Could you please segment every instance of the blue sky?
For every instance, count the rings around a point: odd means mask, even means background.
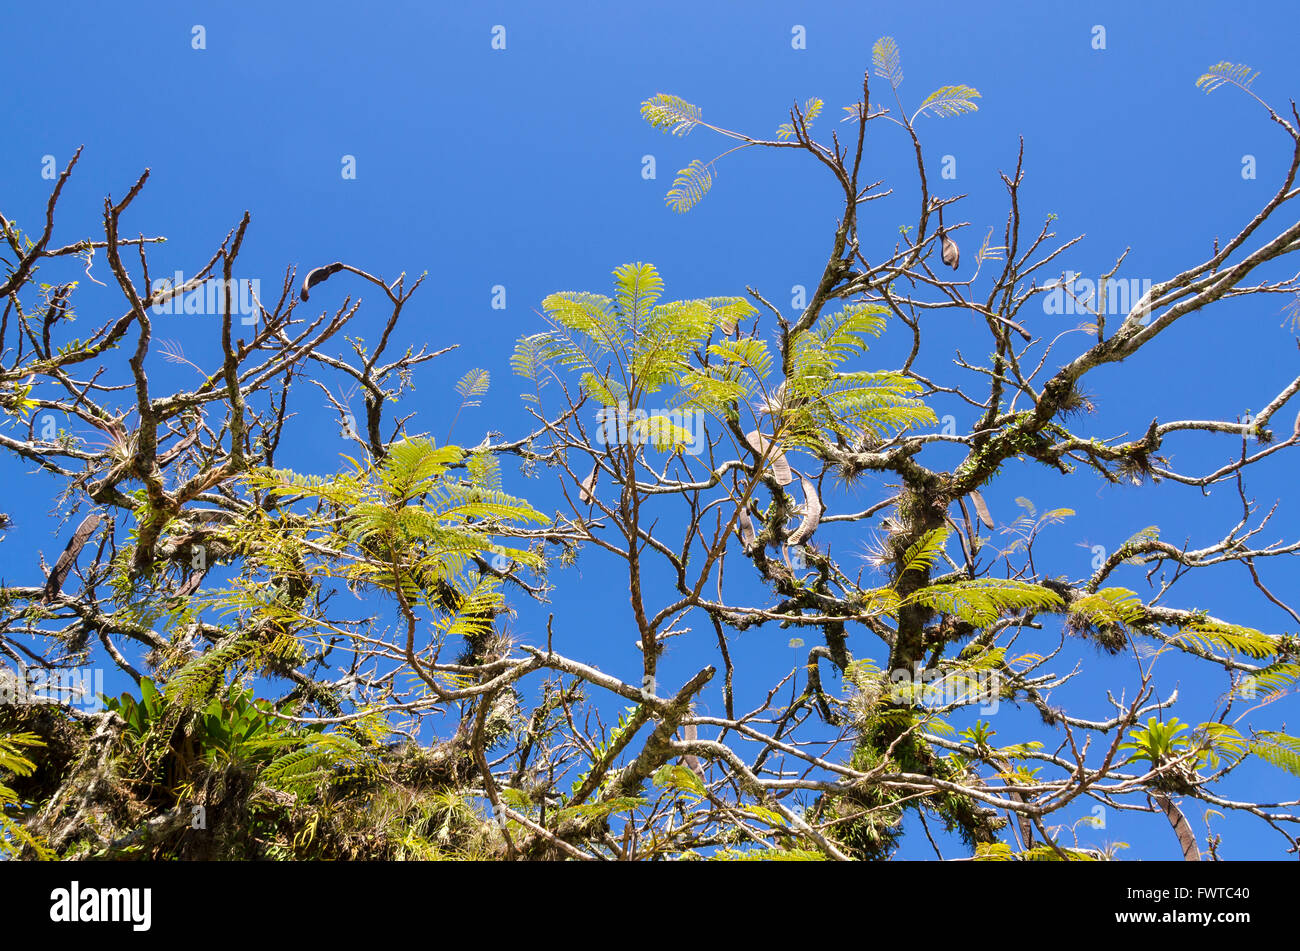
[[[56,242],[97,233],[104,195],[123,196],[145,166],[153,172],[123,229],[169,237],[151,256],[155,274],[196,270],[247,209],[253,220],[236,275],[277,287],[286,264],[304,270],[338,259],[384,276],[430,274],[398,331],[399,342],[460,347],[424,370],[408,406],[435,436],[444,433],[455,380],[474,366],[492,372],[493,392],[457,422],[457,440],[477,442],[488,427],[519,434],[527,424],[507,362],[516,337],[541,329],[534,309],[554,290],[609,291],[613,268],[628,261],[653,261],[665,279],[668,299],[741,294],[750,283],[775,300],[819,277],[838,207],[830,178],[805,155],[748,151],[722,161],[712,194],[684,217],[663,205],[675,170],[728,146],[702,128],[684,140],[659,134],[639,118],[639,102],[659,91],[683,96],[724,127],[770,136],[794,100],[825,98],[824,133],[857,95],[876,38],[891,34],[902,48],[904,102],[917,103],[936,86],[965,82],[981,91],[978,113],[920,124],[928,162],[953,154],[958,176],[940,189],[963,194],[964,254],[1006,216],[999,170],[1013,170],[1019,135],[1026,144],[1022,215],[1034,225],[1050,212],[1061,238],[1088,235],[1061,263],[1094,279],[1131,247],[1121,276],[1158,279],[1207,256],[1213,239],[1234,235],[1277,186],[1289,157],[1287,139],[1252,101],[1231,88],[1207,96],[1193,85],[1207,66],[1224,59],[1260,70],[1254,89],[1280,110],[1300,89],[1291,4],[810,3],[362,5],[324,0],[309,4],[173,3],[14,5],[6,13],[5,149],[0,150],[0,210],[23,225],[38,221],[51,185],[40,176],[46,154],[62,167],[79,144],[87,148],[60,205]],[[1231,303],[1190,319],[1139,357],[1087,378],[1098,405],[1089,434],[1142,431],[1150,420],[1228,418],[1262,406],[1295,375],[1297,351],[1277,297]],[[1142,527],[1158,523],[1170,541],[1206,545],[1237,517],[1235,492],[1177,487],[1110,488],[1024,466],[984,493],[999,522],[1015,518],[1015,496],[1078,512],[1044,541],[1050,573],[1086,575],[1094,543],[1113,549]],[[535,638],[554,609],[558,648],[634,679],[638,658],[618,567],[592,554],[556,577],[555,603],[543,611],[521,602],[517,631]],[[4,578],[39,581],[34,548],[53,558],[64,542],[51,508],[54,484],[3,459],[0,468],[17,524],[0,550]],[[883,251],[914,216],[914,167],[906,138],[876,130],[865,158],[867,180],[886,179],[896,196],[867,206],[862,240]],[[1275,632],[1289,620],[1253,590],[1243,568],[1206,571],[1171,601]],[[296,408],[306,424],[282,461],[304,471],[333,472],[346,446],[319,395],[304,388]],[[1282,497],[1270,538],[1300,534],[1294,463],[1284,456],[1258,468],[1248,488],[1265,506]],[[1088,842],[1128,841],[1127,858],[1176,858],[1176,842],[1159,820],[1115,815]],[[201,364],[219,351],[215,318],[175,316],[155,329]],[[1257,821],[1225,821],[1226,858],[1277,856],[1278,837]],[[1232,457],[1240,442],[1199,437],[1166,444],[1181,469],[1202,472]],[[735,649],[763,676],[794,661],[781,631],[747,635]],[[1165,670],[1192,704],[1174,713],[1194,723],[1223,683],[1172,663]],[[706,623],[669,655],[668,679],[716,661]],[[120,314],[116,293],[82,282],[82,319]],[[1258,769],[1234,787],[1244,797],[1263,784],[1285,799],[1296,787],[1283,773]],[[1072,697],[1098,717],[1108,662],[1099,662]],[[549,511],[556,494],[544,483],[518,479],[507,462],[507,486]],[[888,333],[871,352],[879,367],[898,365],[908,341]],[[1300,579],[1295,565],[1267,564],[1264,579],[1285,597]],[[1035,336],[1051,336],[1080,319],[1034,313],[1026,321]],[[979,342],[972,324],[939,314],[954,348]],[[951,349],[933,348],[925,370],[950,373]],[[185,369],[158,362],[156,379],[186,382]],[[373,333],[383,311],[364,312],[352,333]],[[325,305],[349,291],[337,277],[318,294]],[[1125,568],[1112,581],[1138,588],[1141,572]],[[1244,154],[1257,157],[1258,179],[1241,178]],[[901,854],[926,858],[929,846],[913,838]],[[658,180],[641,177],[645,154],[657,158]],[[356,180],[340,176],[343,155],[356,156]],[[506,287],[507,308],[491,309],[492,286]],[[806,27],[807,49],[790,48],[794,25]],[[506,27],[507,49],[491,49],[491,29]],[[190,48],[194,25],[205,27],[206,50]],[[868,481],[857,493],[874,503],[884,488]],[[1106,27],[1106,49],[1091,48],[1093,26]],[[862,540],[847,533],[834,541],[846,551]]]

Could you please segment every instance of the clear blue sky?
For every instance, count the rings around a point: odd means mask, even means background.
[[[804,155],[746,152],[722,162],[713,192],[692,214],[676,216],[662,201],[677,168],[726,148],[705,129],[679,140],[653,131],[639,118],[639,102],[658,91],[681,95],[725,127],[771,135],[794,99],[825,98],[829,127],[858,95],[874,39],[891,34],[902,48],[905,100],[915,103],[940,84],[967,83],[982,92],[977,114],[922,123],[929,162],[954,154],[959,176],[941,188],[965,194],[966,254],[1006,212],[998,170],[1014,168],[1018,135],[1025,138],[1024,218],[1033,223],[1054,212],[1059,236],[1088,235],[1061,263],[1094,278],[1131,246],[1123,276],[1157,279],[1206,256],[1213,238],[1234,235],[1279,183],[1288,141],[1255,104],[1231,88],[1206,96],[1193,83],[1210,64],[1227,59],[1261,71],[1254,89],[1281,110],[1300,89],[1292,3],[1174,4],[585,3],[361,4],[324,0],[307,5],[245,3],[9,4],[4,17],[6,147],[0,151],[0,209],[23,225],[35,225],[50,189],[40,172],[46,154],[62,167],[79,144],[87,148],[61,203],[56,242],[96,233],[106,193],[121,198],[145,166],[153,175],[123,227],[169,237],[152,255],[154,273],[194,272],[247,209],[253,221],[236,274],[276,287],[288,263],[303,270],[338,259],[388,277],[430,272],[398,332],[401,341],[461,346],[425,370],[407,407],[441,437],[454,381],[473,366],[492,371],[493,392],[457,423],[457,440],[477,441],[487,427],[518,434],[526,424],[507,362],[515,338],[540,328],[533,309],[554,290],[609,291],[611,269],[630,260],[656,263],[672,298],[742,294],[747,283],[788,302],[791,285],[817,280],[839,206],[824,171]],[[1143,430],[1152,418],[1227,418],[1260,407],[1294,376],[1298,353],[1275,296],[1198,315],[1139,358],[1088,378],[1099,405],[1090,434]],[[1016,495],[1079,511],[1046,542],[1047,571],[1077,578],[1089,572],[1090,544],[1113,548],[1145,525],[1159,524],[1170,541],[1204,545],[1236,517],[1235,492],[1174,487],[1114,489],[1025,467],[985,494],[1000,522],[1012,519]],[[639,661],[617,565],[586,555],[577,568],[555,574],[557,647],[635,680]],[[0,551],[0,575],[37,583],[34,548],[53,558],[65,540],[49,510],[54,484],[3,459],[0,474],[17,525]],[[888,179],[899,198],[869,206],[862,239],[888,248],[915,207],[909,144],[876,131],[864,177]],[[1289,619],[1254,593],[1243,568],[1207,572],[1172,601],[1279,633]],[[316,472],[334,471],[346,446],[318,395],[304,387],[296,407],[308,424],[281,463]],[[1176,841],[1158,819],[1111,815],[1105,832],[1082,831],[1084,842],[1129,841],[1129,858],[1176,858]],[[1266,505],[1283,496],[1273,536],[1300,534],[1294,455],[1256,470],[1250,493]],[[215,319],[177,316],[155,328],[200,363],[218,350]],[[1277,856],[1280,839],[1258,822],[1226,821],[1226,857]],[[784,633],[762,631],[735,649],[764,676],[794,661]],[[1195,472],[1220,464],[1238,448],[1227,438],[1170,442],[1176,463]],[[713,658],[712,635],[676,641],[664,676],[682,678]],[[1247,773],[1229,792],[1295,794],[1294,779],[1263,769]],[[1104,663],[1074,693],[1082,715],[1103,717]],[[83,281],[82,320],[120,314],[121,300]],[[506,464],[508,485],[547,510],[554,496],[543,482],[524,483]],[[1265,579],[1284,595],[1300,588],[1295,566],[1267,565]],[[1188,677],[1178,684],[1184,697],[1211,701],[1224,683]],[[881,367],[896,365],[907,341],[887,335],[872,352]],[[1030,330],[1047,337],[1079,318],[1029,314]],[[535,640],[546,614],[523,602],[517,630]],[[978,340],[962,321],[943,316],[956,346]],[[659,179],[642,180],[641,157],[656,156]],[[1240,177],[1245,153],[1257,156],[1258,180]],[[490,309],[491,287],[506,286],[507,309]],[[184,370],[158,363],[158,379],[185,381]],[[332,302],[348,290],[337,277],[319,296]],[[507,49],[490,48],[493,25],[506,26]],[[373,310],[351,332],[373,333],[381,311]],[[1194,701],[1174,712],[1188,721],[1209,710]],[[925,858],[929,846],[913,837],[901,854]],[[807,50],[791,49],[793,25],[806,27]],[[340,177],[342,156],[356,156],[356,180]],[[1092,27],[1106,27],[1107,49],[1091,49]],[[1138,588],[1141,573],[1127,568],[1112,580]],[[190,48],[194,24],[206,28],[206,50]],[[935,354],[927,369],[942,372],[950,355]],[[882,487],[868,482],[860,494],[875,502]]]

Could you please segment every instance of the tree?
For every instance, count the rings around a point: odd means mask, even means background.
[[[1262,211],[1204,261],[1149,287],[1107,328],[1112,270],[1090,301],[1085,346],[1034,338],[1026,309],[1074,287],[1048,269],[1077,240],[1056,244],[1051,221],[1022,236],[1023,150],[1004,182],[1010,206],[1000,248],[985,241],[961,275],[959,200],[931,193],[918,121],[975,112],[976,89],[948,85],[906,110],[898,46],[881,38],[857,102],[844,108],[855,142],[813,138],[822,100],[797,105],[771,140],[708,125],[696,105],[661,93],[641,105],[651,126],[682,136],[701,125],[748,148],[805,152],[832,175],[843,198],[827,262],[803,307],[786,314],[762,294],[664,302],[663,279],[645,262],[616,269],[613,293],[557,292],[543,302],[547,327],[518,341],[511,366],[531,383],[532,433],[441,445],[398,405],[422,365],[448,351],[408,350],[382,364],[394,326],[423,279],[387,281],[343,262],[285,278],[276,301],[243,310],[234,268],[250,220],[247,214],[194,277],[177,286],[149,279],[148,237],[122,238],[119,223],[148,177],[104,210],[104,239],[51,247],[55,208],[76,157],[56,182],[39,235],[0,219],[8,248],[0,340],[0,446],[62,482],[64,510],[81,523],[42,583],[0,585],[0,645],[18,685],[105,655],[137,685],[100,713],[57,702],[0,706],[2,843],[15,854],[112,857],[884,858],[935,818],[978,858],[1108,858],[1058,822],[1082,801],[1153,813],[1191,859],[1202,854],[1184,811],[1190,802],[1257,815],[1296,848],[1294,802],[1238,801],[1220,792],[1227,778],[1252,758],[1300,774],[1300,742],[1255,714],[1297,682],[1297,640],[1167,604],[1179,579],[1217,564],[1244,564],[1259,596],[1300,622],[1256,567],[1300,551],[1300,542],[1257,542],[1267,524],[1244,487],[1249,467],[1300,442],[1300,429],[1279,441],[1269,425],[1300,389],[1299,377],[1248,421],[1154,420],[1138,440],[1090,432],[1085,376],[1134,354],[1189,315],[1230,297],[1297,292],[1295,279],[1263,280],[1257,271],[1300,248],[1300,224],[1277,226],[1300,164],[1300,115],[1268,115],[1292,140],[1289,173]],[[1194,550],[1142,531],[1076,579],[1042,566],[1040,535],[1072,513],[1023,500],[1000,545],[986,493],[1013,459],[1110,483],[1235,484],[1244,515],[1214,542]],[[514,636],[508,593],[540,606],[552,591],[548,568],[586,550],[627,578],[639,680]],[[873,250],[859,232],[859,207],[887,192],[860,179],[868,130],[897,127],[917,158],[917,219],[891,249]],[[357,454],[344,472],[304,475],[279,459],[303,382],[324,390]],[[70,335],[77,282],[35,283],[41,267],[56,272],[103,251],[127,309],[83,339]],[[975,313],[988,330],[989,359],[957,362],[980,386],[923,373],[938,313]],[[198,294],[219,318],[220,357],[208,368],[153,335],[155,310]],[[1097,690],[1112,712],[1097,720],[1055,702],[1077,671],[1061,668],[1078,645],[1118,660],[1126,682]],[[387,310],[377,344],[343,336],[362,301],[304,316],[325,279],[377,287]],[[769,685],[736,656],[736,641],[773,627],[790,630],[803,659]],[[1194,711],[1156,677],[1171,656],[1226,672],[1222,701]],[[1186,433],[1241,438],[1241,454],[1204,476],[1178,471],[1160,452]],[[501,460],[513,456],[529,476],[553,470],[569,511],[548,516],[503,487]],[[668,205],[684,213],[706,196],[721,156],[681,170]],[[664,661],[675,637],[713,643],[718,661],[672,681]],[[907,335],[911,351],[899,368],[872,367],[867,345],[884,333]],[[974,713],[994,703],[1027,707],[1041,722],[998,730]],[[193,369],[201,382],[163,395],[151,377],[160,360]],[[1253,91],[1249,70],[1223,62],[1197,83]],[[866,566],[846,561],[828,540],[876,532]],[[487,370],[463,377],[451,427],[488,387]],[[846,489],[873,475],[891,479],[892,490],[863,508]],[[1149,566],[1145,594],[1109,583],[1121,564]],[[943,402],[968,405],[976,422],[935,432]],[[361,422],[327,384],[338,376],[363,395]],[[888,84],[892,107],[871,99],[872,75]],[[49,428],[61,416],[103,436]]]
[[[740,149],[794,149],[808,154],[833,175],[844,199],[826,264],[803,310],[786,315],[751,286],[749,297],[658,303],[663,283],[648,264],[618,269],[614,297],[561,293],[544,301],[552,329],[521,340],[515,367],[539,385],[580,375],[580,388],[562,387],[566,424],[547,428],[550,449],[564,452],[578,510],[590,504],[603,526],[591,542],[625,562],[646,684],[655,685],[660,652],[691,614],[706,616],[717,639],[726,716],[682,716],[695,739],[665,746],[716,766],[707,789],[676,773],[701,800],[679,842],[790,842],[837,857],[886,857],[898,842],[905,814],[939,819],[980,857],[1093,857],[1045,822],[1083,796],[1105,807],[1159,810],[1189,859],[1201,852],[1173,795],[1218,811],[1243,809],[1276,826],[1294,851],[1294,801],[1264,805],[1227,799],[1216,787],[1248,758],[1258,757],[1294,774],[1300,742],[1276,728],[1248,728],[1250,713],[1289,692],[1299,672],[1296,635],[1267,633],[1164,602],[1175,583],[1193,570],[1233,561],[1246,565],[1260,595],[1300,620],[1260,579],[1256,564],[1300,552],[1300,542],[1256,542],[1269,520],[1247,496],[1243,476],[1251,466],[1300,442],[1300,430],[1276,440],[1269,424],[1300,389],[1299,377],[1247,421],[1154,420],[1138,440],[1089,432],[1087,374],[1132,355],[1187,316],[1231,296],[1296,292],[1295,278],[1250,283],[1257,268],[1300,249],[1300,223],[1269,229],[1293,190],[1300,154],[1296,125],[1264,107],[1291,140],[1293,160],[1283,182],[1258,216],[1205,260],[1131,298],[1118,326],[1106,324],[1108,273],[1081,331],[1091,342],[1060,356],[1062,336],[1043,345],[1020,323],[1027,307],[1069,283],[1047,269],[1075,241],[1054,244],[1051,219],[1026,237],[1019,210],[1024,145],[1013,174],[1001,177],[1010,203],[1001,248],[980,247],[969,277],[942,274],[961,259],[942,212],[960,201],[931,194],[917,120],[975,112],[979,92],[968,86],[942,86],[910,111],[902,101],[900,53],[892,38],[874,45],[874,75],[889,87],[874,103],[866,75],[860,101],[843,108],[857,132],[852,145],[814,139],[821,99],[796,107],[772,140],[706,124],[697,105],[664,93],[643,102],[642,116],[659,130],[682,137],[702,126],[739,144],[710,161],[692,160],[667,194],[670,207],[685,213],[710,192],[715,162]],[[1061,473],[1086,472],[1105,483],[1236,484],[1244,516],[1216,541],[1191,551],[1146,530],[1103,557],[1088,578],[1057,574],[1034,560],[1039,533],[1073,513],[1063,508],[1041,512],[1027,499],[1002,548],[987,532],[997,527],[981,494],[1015,458]],[[892,250],[870,251],[859,235],[858,208],[887,192],[860,179],[867,130],[883,123],[900,129],[917,157],[918,216]],[[729,638],[771,624],[812,636],[799,687],[781,704],[782,680],[748,713],[734,708]],[[1114,713],[1092,720],[1053,704],[1051,696],[1077,673],[1055,667],[1078,638],[1131,660],[1123,688],[1102,694]],[[985,320],[991,354],[985,364],[955,361],[982,385],[933,380],[917,369],[938,311],[971,311]],[[1189,655],[1226,672],[1226,695],[1189,733],[1168,716],[1178,696],[1156,686],[1157,663],[1171,654]],[[1241,437],[1242,455],[1205,476],[1180,472],[1159,456],[1167,438],[1188,432]],[[982,719],[958,733],[952,722],[989,699],[1036,708],[1050,739],[1001,737]],[[867,580],[819,543],[818,533],[870,522],[882,514]],[[888,328],[911,336],[911,352],[897,371],[863,369],[867,340]],[[889,474],[897,491],[861,510],[838,508],[831,492],[870,473]],[[966,432],[926,432],[932,398],[959,399],[978,416]],[[1207,92],[1227,83],[1251,92],[1247,69],[1221,62],[1197,81]],[[591,400],[618,423],[618,439],[584,429],[576,411]],[[1107,582],[1122,563],[1149,566],[1146,596]],[[694,448],[680,418],[654,406],[673,406],[708,420]],[[666,599],[647,578],[666,573],[677,589]],[[646,777],[659,760],[643,752],[631,777]],[[769,595],[756,603],[745,584],[751,570]],[[826,670],[844,675],[847,697],[827,687]],[[850,630],[870,632],[875,644],[850,649]],[[940,463],[944,447],[961,450],[955,466]],[[775,329],[775,350],[762,339],[765,327]],[[619,795],[639,788],[618,776]]]

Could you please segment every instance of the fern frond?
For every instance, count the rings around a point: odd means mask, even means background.
[[[823,100],[816,98],[809,98],[804,105],[802,111],[805,126],[810,126],[823,109]],[[776,136],[779,141],[787,141],[795,137],[796,131],[794,123],[782,123],[778,128]]]
[[[1196,80],[1196,86],[1204,90],[1207,94],[1225,84],[1230,84],[1247,91],[1260,73],[1252,73],[1250,67],[1244,64],[1234,64],[1227,61],[1221,61],[1212,66]]]
[[[540,376],[542,368],[553,353],[547,333],[539,333],[520,338],[510,359],[512,370],[518,375],[544,386],[549,381]]]
[[[1277,639],[1273,636],[1249,627],[1235,625],[1209,618],[1205,618],[1186,625],[1171,639],[1172,643],[1185,642],[1211,652],[1217,649],[1242,654],[1254,658],[1268,657],[1277,653]]]
[[[893,37],[885,36],[878,39],[873,46],[872,55],[875,75],[888,81],[895,90],[900,86],[903,80],[903,72],[901,66],[901,54],[897,44]]]
[[[664,283],[653,264],[637,262],[622,265],[614,270],[617,303],[621,320],[631,329],[640,330],[650,310],[662,295]]]
[[[1109,588],[1078,598],[1070,604],[1071,613],[1092,624],[1130,624],[1140,620],[1145,614],[1145,606],[1134,592],[1121,588]]]
[[[944,549],[949,532],[948,528],[942,526],[927,532],[906,550],[899,575],[915,570],[923,571],[931,568]]]
[[[1280,732],[1270,731],[1260,731],[1250,745],[1250,750],[1272,765],[1295,776],[1300,776],[1300,738],[1292,737]]]
[[[1280,696],[1300,682],[1300,663],[1283,661],[1277,661],[1247,677],[1239,684],[1238,692],[1247,696],[1252,696],[1262,688],[1264,692],[1264,700]]]
[[[666,197],[666,203],[676,212],[680,214],[686,213],[698,204],[709,191],[713,183],[713,171],[698,159],[693,159],[687,167],[678,171],[672,187]]]
[[[948,584],[937,584],[918,590],[904,603],[917,603],[956,617],[980,628],[988,626],[1005,614],[1020,611],[1030,612],[1058,610],[1065,605],[1061,596],[1052,590],[1033,584],[1007,579],[987,578]]]
[[[955,116],[968,112],[977,111],[978,107],[973,100],[980,97],[980,93],[972,87],[964,85],[942,86],[927,97],[912,117],[913,121],[924,114],[939,118]]]
[[[490,376],[488,371],[484,369],[472,369],[463,376],[456,386],[456,392],[467,400],[465,406],[475,406],[479,405],[475,398],[487,394],[490,383]]]
[[[701,120],[701,109],[679,97],[660,93],[642,102],[640,111],[643,118],[654,127],[676,136],[686,136]]]
[[[1120,547],[1120,551],[1145,541],[1157,540],[1159,536],[1159,526],[1152,525],[1144,528],[1126,540]],[[1122,563],[1126,565],[1139,566],[1145,563],[1146,555],[1135,555],[1125,559]]]

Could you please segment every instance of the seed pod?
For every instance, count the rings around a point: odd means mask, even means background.
[[[199,434],[197,429],[182,437],[181,441],[167,451],[157,456],[156,459],[159,468],[164,468],[178,457],[190,446],[195,442]]]
[[[981,495],[976,491],[973,490],[969,493],[980,520],[990,530],[996,529],[993,521],[989,510]]]
[[[737,531],[742,541],[742,545],[747,552],[751,550],[756,540],[756,534],[755,529],[747,508],[741,508],[739,515],[737,527]]]
[[[945,232],[941,235],[941,255],[943,263],[956,270],[959,265],[960,252],[957,243]]]
[[[60,593],[66,577],[71,570],[80,551],[100,525],[101,517],[97,512],[88,516],[81,522],[51,571],[45,588],[44,599],[46,603],[51,601]]]
[[[681,758],[686,764],[701,780],[705,779],[704,773],[699,760],[695,755],[689,754]],[[689,743],[697,740],[698,736],[697,728],[695,724],[687,724],[682,727],[685,741]]]
[[[1183,857],[1185,861],[1200,861],[1201,857],[1195,834],[1185,816],[1168,795],[1162,792],[1156,792],[1152,794],[1156,803],[1165,815],[1178,839],[1183,851]]]
[[[811,539],[819,524],[822,510],[821,502],[817,493],[815,485],[807,478],[801,475],[800,478],[805,497],[802,520],[796,531],[789,536],[788,543],[794,546],[802,545]]]
[[[206,574],[206,570],[195,569],[190,575],[180,588],[176,592],[176,597],[188,597],[194,593],[198,588]]]
[[[597,482],[599,471],[599,463],[593,465],[593,469],[589,475],[580,485],[579,497],[581,502],[589,505],[594,503],[594,489]]]
[[[774,457],[769,460],[775,480],[782,486],[790,484],[793,480],[793,474],[783,451],[778,451]],[[756,430],[746,434],[746,441],[757,456],[761,457],[772,443],[771,439]]]
[[[336,262],[326,266],[314,269],[307,274],[302,285],[300,296],[302,301],[308,301],[308,293],[310,289],[344,268],[344,263]]]

